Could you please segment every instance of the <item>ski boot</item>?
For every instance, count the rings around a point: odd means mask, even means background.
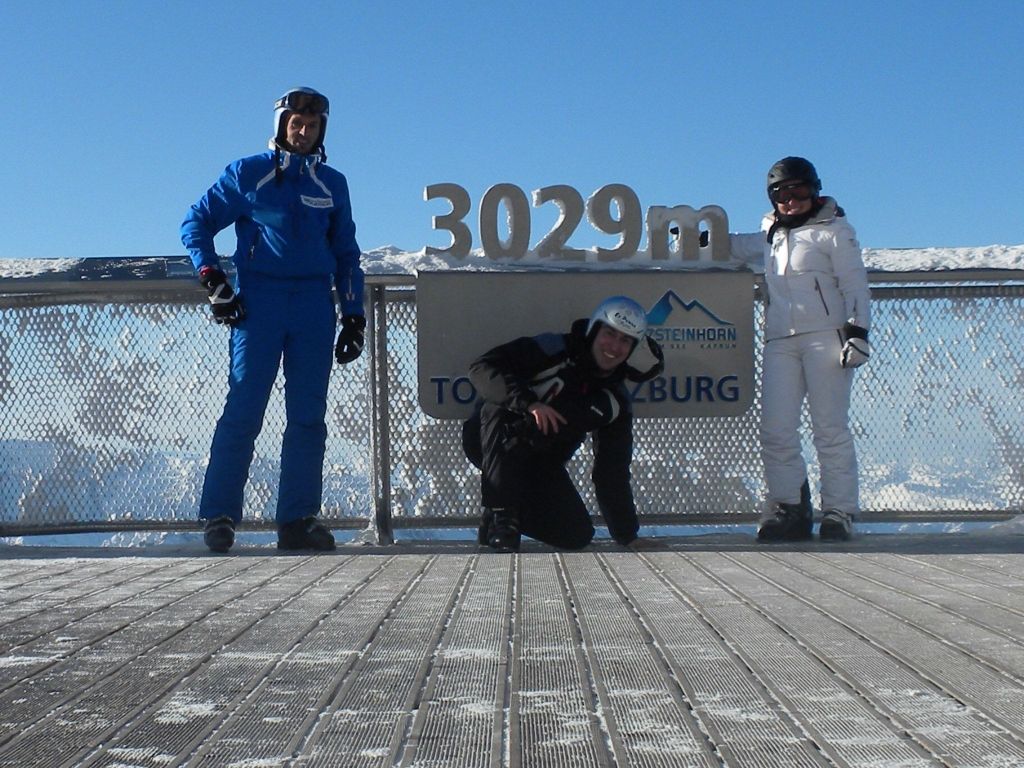
[[[496,508],[490,511],[491,519],[487,531],[487,545],[498,552],[519,552],[521,537],[519,527],[518,515],[514,510],[506,508]]]
[[[843,541],[849,540],[852,535],[852,516],[845,512],[831,509],[824,512],[820,526],[819,535],[822,540]]]
[[[326,527],[314,516],[310,516],[279,525],[277,549],[282,550],[301,550],[305,549],[321,551],[330,551],[336,548],[334,537]]]
[[[777,502],[760,521],[756,538],[760,541],[797,541],[813,539],[813,513],[810,501],[809,484],[805,481],[801,488],[801,500],[797,504]]]
[[[235,541],[235,522],[229,515],[206,519],[204,526],[204,541],[210,550],[217,553],[227,553]]]

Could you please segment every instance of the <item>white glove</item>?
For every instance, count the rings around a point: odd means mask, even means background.
[[[843,368],[856,368],[868,362],[871,352],[867,329],[847,322],[840,331],[843,344],[840,354],[840,363]]]

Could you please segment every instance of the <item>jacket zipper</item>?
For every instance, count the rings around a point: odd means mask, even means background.
[[[818,294],[824,309],[827,315],[831,315],[827,304],[824,298],[823,293],[821,289],[820,284],[817,278],[815,278],[815,289]]]
[[[254,253],[260,238],[260,234],[258,229],[253,242],[250,248],[249,255],[249,259],[251,262],[254,258]]]

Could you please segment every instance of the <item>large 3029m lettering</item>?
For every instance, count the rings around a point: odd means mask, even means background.
[[[566,185],[547,186],[533,191],[533,207],[555,204],[560,212],[555,225],[532,247],[537,258],[553,261],[578,262],[588,259],[588,250],[567,246],[586,213],[589,224],[599,232],[620,238],[614,248],[592,248],[598,262],[615,262],[636,256],[646,231],[650,260],[655,261],[679,258],[683,261],[729,261],[729,221],[723,208],[711,204],[697,209],[687,206],[650,206],[644,218],[636,192],[624,184],[609,184],[597,189],[585,202],[578,190]],[[522,260],[530,251],[531,233],[530,204],[524,191],[514,184],[500,182],[486,190],[480,202],[478,221],[480,240],[485,256],[496,261]],[[473,235],[465,220],[471,209],[471,198],[464,188],[454,183],[439,183],[425,187],[424,200],[447,199],[452,207],[448,213],[433,217],[433,228],[451,233],[451,244],[446,248],[426,247],[427,253],[462,259],[469,255],[473,246]],[[504,207],[507,237],[502,238],[499,216]]]

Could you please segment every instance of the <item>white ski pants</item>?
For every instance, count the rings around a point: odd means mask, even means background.
[[[820,468],[821,510],[833,509],[853,514],[858,511],[858,486],[856,453],[847,418],[854,370],[842,368],[839,362],[841,345],[838,331],[829,330],[773,339],[765,344],[763,364],[760,438],[769,502],[799,503],[800,489],[808,473],[801,449],[800,422],[803,402],[806,396],[811,419],[813,440]]]

